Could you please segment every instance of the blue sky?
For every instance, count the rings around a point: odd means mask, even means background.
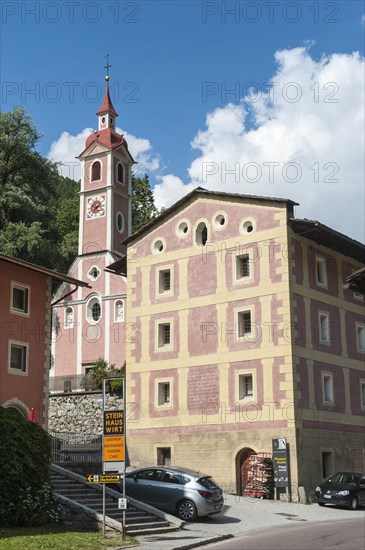
[[[266,133],[273,118],[281,127],[292,115],[284,109],[292,108],[305,119],[312,118],[311,106],[301,100],[293,104],[290,94],[300,90],[313,104],[318,119],[311,132],[337,133],[336,122],[348,111],[353,120],[351,103],[360,99],[363,85],[356,75],[364,59],[351,57],[354,51],[363,54],[365,4],[361,1],[331,2],[315,1],[283,2],[117,1],[3,1],[1,5],[2,36],[1,53],[2,110],[11,110],[15,104],[22,104],[32,116],[38,129],[45,135],[38,149],[45,156],[64,131],[71,137],[96,126],[96,113],[104,87],[104,55],[110,54],[112,98],[119,114],[118,125],[130,135],[141,164],[149,170],[159,204],[172,202],[199,182],[196,161],[207,162],[211,150],[211,160],[221,167],[226,157],[220,156],[219,135],[227,146],[231,139],[251,130],[250,142]],[[327,198],[341,206],[348,181],[359,178],[361,161],[353,158],[354,152],[346,159],[312,154],[302,144],[311,140],[300,136],[294,157],[273,147],[273,154],[265,152],[268,162],[288,160],[326,166],[327,175],[332,172],[328,162],[342,162],[344,178],[334,188],[324,188],[322,198],[310,197],[301,215],[314,217],[360,239],[361,231],[348,230],[338,222],[338,211],[323,216],[318,204]],[[303,204],[302,191],[306,175],[286,189],[281,180],[277,186],[261,181],[256,194],[284,195]],[[278,91],[286,84],[289,98],[285,105],[272,105],[268,113],[265,101],[269,81],[279,77]],[[219,178],[201,183],[206,187],[253,193],[255,186],[225,179]],[[242,101],[249,88],[249,83],[256,89],[259,99],[253,103]],[[359,185],[349,188],[350,200],[357,201],[364,189]],[[317,79],[300,81],[302,69],[319,75]],[[323,100],[331,93],[339,100],[336,105],[322,105]],[[70,139],[59,154],[67,159],[71,153]],[[297,87],[287,88],[294,77],[290,71],[294,61]],[[325,131],[318,103],[327,111]],[[230,150],[248,145],[244,139],[239,146],[235,141]],[[356,135],[361,125],[357,123],[349,135]],[[349,89],[349,79],[355,81],[356,91]],[[346,139],[340,127],[338,139]],[[275,53],[281,51],[287,54],[275,58]],[[241,117],[242,128],[234,129]],[[329,82],[335,82],[337,89],[329,87]],[[355,172],[348,171],[355,162]],[[340,95],[346,86],[347,96]],[[250,153],[257,160],[256,150]],[[332,130],[328,121],[333,120]]]

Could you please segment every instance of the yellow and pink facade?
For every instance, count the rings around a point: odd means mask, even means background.
[[[128,449],[131,466],[139,466],[154,463],[171,463],[211,473],[227,490],[242,493],[242,465],[250,452],[271,453],[273,438],[286,438],[290,451],[290,480],[292,497],[297,499],[300,485],[309,493],[318,481],[336,469],[365,469],[365,447],[363,436],[365,416],[365,334],[363,297],[343,288],[344,279],[364,263],[364,246],[317,223],[294,219],[295,203],[290,200],[211,192],[198,188],[127,239],[128,277],[127,349]]]

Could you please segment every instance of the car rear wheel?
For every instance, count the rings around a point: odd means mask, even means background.
[[[180,519],[187,521],[193,521],[197,516],[197,510],[195,505],[192,501],[188,500],[183,500],[178,503],[177,508],[177,514]]]
[[[358,501],[356,497],[352,497],[349,504],[349,508],[352,510],[356,510],[358,506]]]
[[[325,505],[325,503],[319,502],[318,501],[319,506],[320,506],[324,507]]]

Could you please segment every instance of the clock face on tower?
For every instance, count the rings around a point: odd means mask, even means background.
[[[96,195],[98,196],[94,196],[88,197],[87,202],[87,219],[91,219],[100,217],[105,215],[105,195]]]

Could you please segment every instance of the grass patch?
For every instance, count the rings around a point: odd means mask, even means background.
[[[70,531],[66,528],[61,526],[41,526],[43,527],[25,528],[18,528],[0,529],[0,550],[67,550],[102,550],[125,547],[132,545],[137,544],[136,538],[128,537],[123,541],[121,536],[113,533],[107,533],[104,539],[101,532],[81,531]]]

